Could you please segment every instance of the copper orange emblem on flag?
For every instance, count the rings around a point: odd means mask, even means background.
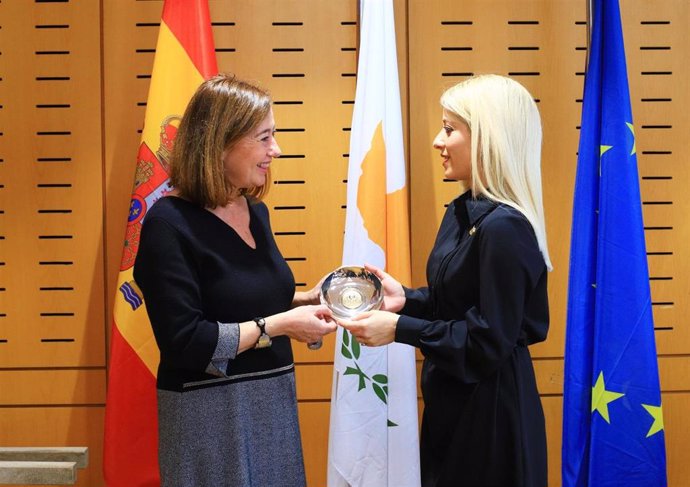
[[[361,163],[362,174],[359,180],[359,185],[357,197],[357,204],[370,239],[385,250],[386,246],[386,223],[385,219],[386,199],[386,154],[381,122],[379,122],[372,137],[371,146]]]
[[[409,275],[408,257],[400,255],[399,247],[396,239],[404,238],[407,233],[407,203],[405,186],[398,190],[387,194],[386,150],[381,121],[379,122],[372,137],[371,146],[361,164],[362,174],[359,180],[359,186],[357,198],[357,205],[363,219],[363,223],[368,233],[369,238],[386,252],[387,271],[402,276]]]

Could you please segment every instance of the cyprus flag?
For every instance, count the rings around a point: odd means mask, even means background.
[[[403,284],[410,285],[408,203],[392,0],[362,0],[361,5],[361,28],[357,85],[351,134],[343,265],[360,265],[370,263],[385,269]],[[339,328],[336,342],[329,442],[328,487],[420,487],[415,352],[412,347],[396,343],[383,347],[363,347],[345,330]]]

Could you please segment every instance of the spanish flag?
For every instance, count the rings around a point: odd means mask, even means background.
[[[409,213],[396,50],[395,29],[392,0],[362,0],[361,5],[361,21],[358,76],[351,133],[343,265],[373,264],[387,271],[404,284],[410,285]],[[415,351],[411,346],[394,343],[385,347],[363,348],[346,330],[340,329],[336,340],[329,440],[328,487],[416,487],[420,485]]]
[[[156,378],[159,356],[141,293],[133,279],[132,268],[138,247],[140,229],[148,208],[159,198],[169,191],[168,176],[169,158],[179,122],[189,100],[199,85],[218,72],[207,0],[165,0],[153,66],[142,138],[138,153],[135,178],[114,307],[105,422],[104,457],[104,476],[108,487],[159,486]]]

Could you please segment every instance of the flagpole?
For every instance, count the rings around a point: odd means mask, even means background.
[[[585,0],[586,4],[586,12],[587,22],[586,26],[587,30],[586,49],[585,72],[589,63],[589,59],[591,46],[591,41],[593,18],[593,13],[592,2],[595,0]]]
[[[361,46],[361,33],[362,11],[362,0],[357,0],[357,13],[356,24],[357,22],[356,31],[356,66],[359,66],[359,61]]]

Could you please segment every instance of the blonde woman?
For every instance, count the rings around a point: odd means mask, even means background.
[[[366,346],[381,346],[395,341],[418,347],[425,357],[421,381],[425,406],[421,434],[422,486],[427,487],[496,486],[509,487],[545,487],[547,483],[547,462],[544,418],[528,346],[546,339],[549,322],[546,274],[551,268],[546,241],[540,176],[541,129],[539,113],[529,92],[518,83],[500,75],[475,76],[447,90],[442,96],[442,127],[433,143],[441,157],[445,178],[462,181],[466,191],[449,204],[427,263],[427,287],[409,290],[380,269],[370,268],[382,279],[385,293],[384,309],[339,322]]]

